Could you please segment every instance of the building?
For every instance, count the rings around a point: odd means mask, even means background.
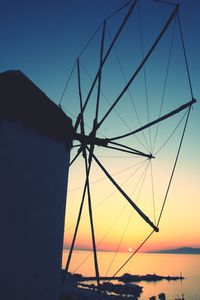
[[[3,300],[58,300],[60,292],[61,280],[61,266],[63,239],[67,184],[69,159],[73,133],[72,122],[59,107],[55,104],[20,71],[9,71],[0,74],[0,192],[1,214],[0,221],[1,235],[0,258],[0,295]]]

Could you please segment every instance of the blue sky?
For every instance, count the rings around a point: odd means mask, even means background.
[[[97,0],[55,1],[51,0],[45,1],[26,1],[20,0],[18,1],[10,0],[8,1],[2,1],[0,14],[1,58],[0,70],[3,71],[10,69],[20,69],[34,82],[54,101],[58,103],[68,76],[75,60],[88,39],[104,18],[108,16],[119,7],[127,2],[123,0]],[[194,96],[198,99],[200,98],[199,82],[200,62],[199,56],[200,50],[200,25],[199,16],[200,4],[198,0],[187,1],[181,0],[180,14],[186,47],[194,92]],[[195,133],[198,132],[199,122],[199,103],[194,108],[190,122],[189,128],[191,127],[188,137],[188,144],[192,145],[196,155],[191,156],[199,159],[196,150],[199,146]],[[164,19],[166,13],[170,11],[172,7],[156,3],[157,7],[161,8],[160,20]],[[155,6],[155,2],[147,0],[142,0],[140,5],[147,6],[143,10],[144,20],[148,13],[149,5]],[[150,37],[144,35],[144,40],[147,44]],[[155,15],[151,14],[152,20]],[[158,19],[158,14],[154,17]]]
[[[0,34],[1,38],[0,61],[0,71],[5,71],[11,69],[20,69],[54,101],[58,104],[67,79],[75,60],[91,35],[105,17],[127,2],[123,0],[66,0],[26,1],[2,0],[0,14]],[[193,87],[194,97],[200,99],[199,77],[200,73],[200,61],[199,57],[200,49],[200,21],[199,17],[200,5],[199,0],[181,0],[180,14]],[[192,190],[196,208],[199,200],[200,192],[199,184],[200,180],[200,142],[199,138],[200,120],[200,108],[198,102],[192,111],[183,148],[180,159],[180,175],[185,177],[184,182],[188,182],[188,188]],[[155,37],[151,34],[152,30],[159,31],[173,7],[164,5],[148,0],[141,0],[141,8],[143,25],[146,30],[144,34],[144,49],[147,50]],[[175,51],[176,45],[174,51],[174,60],[178,62],[175,66],[171,75],[173,81],[173,90],[169,90],[169,96],[174,94],[177,87],[177,102],[177,106],[190,100],[186,98],[181,102],[181,95],[186,89],[186,81],[181,59]],[[160,49],[159,64],[153,67],[155,60],[147,66],[150,75],[153,69],[156,75],[149,76],[149,83],[152,78],[152,87],[160,86],[159,81],[164,78],[160,69],[167,57],[166,37]],[[95,55],[98,48],[94,42],[84,57],[84,63],[90,70],[91,74],[95,73],[93,69],[98,60]],[[123,48],[120,54],[124,59],[123,63],[130,75],[133,68],[128,71],[129,60],[128,48],[135,49],[135,58],[138,58],[134,66],[138,64],[140,52],[132,40],[129,46]],[[110,84],[109,79],[109,72],[105,76],[105,84],[109,98],[114,97],[123,85],[117,78],[114,83]],[[110,24],[111,36],[122,15],[120,13]],[[112,76],[120,70],[115,69],[114,58],[110,58],[110,66]],[[130,28],[134,28],[135,21],[130,21]],[[113,116],[112,124],[118,124]],[[62,105],[68,106],[65,98]],[[139,78],[137,83],[139,88],[141,83]],[[109,122],[104,132],[106,134],[107,127],[111,126]],[[128,39],[125,34],[124,43]],[[129,112],[127,107],[124,112]],[[137,36],[136,30],[133,35]],[[156,8],[155,13],[153,9],[151,7]],[[131,32],[127,31],[127,36]],[[188,217],[185,213],[184,218]]]

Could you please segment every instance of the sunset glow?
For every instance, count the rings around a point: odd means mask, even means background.
[[[185,246],[200,247],[199,194],[200,173],[199,102],[192,107],[176,168],[163,211],[162,209],[187,116],[185,110],[157,124],[124,138],[113,140],[145,154],[141,155],[123,152],[112,148],[117,146],[111,143],[109,147],[95,146],[94,153],[106,170],[134,203],[155,226],[159,222],[159,233],[155,232],[139,250],[141,252],[173,248]],[[35,0],[26,2],[14,1],[12,8],[9,2],[4,1],[5,10],[0,30],[4,39],[1,51],[1,71],[12,69],[20,69],[25,73],[57,104],[61,103],[61,109],[71,118],[74,126],[80,111],[80,98],[78,86],[78,76],[77,57],[79,58],[82,96],[84,104],[99,66],[102,26],[96,33],[87,46],[87,42],[104,19],[125,4],[125,0],[73,1],[52,1],[48,2]],[[154,120],[178,108],[192,99],[177,20],[171,24],[147,62],[127,89],[122,98],[98,129],[97,134],[98,139],[111,139],[136,130]],[[173,5],[167,5],[157,1],[148,1],[140,0],[141,21],[138,8],[134,12],[102,69],[102,75],[98,123],[109,109],[139,66],[174,9]],[[97,252],[108,251],[129,253],[133,253],[151,233],[152,228],[128,201],[105,174],[93,158],[89,178],[92,210]],[[194,97],[200,100],[199,83],[200,60],[199,21],[200,2],[180,0],[180,17],[183,29]],[[64,230],[64,249],[70,249],[81,205],[86,177],[85,162],[82,152],[69,169],[68,183],[66,183],[67,197]],[[87,190],[84,200],[81,218],[74,247],[76,251],[93,249]],[[84,114],[85,135],[90,135],[93,128],[99,82],[96,82]],[[111,42],[128,9],[126,7],[107,20],[105,37],[104,56]],[[72,159],[76,156],[78,147],[73,147],[70,154]],[[73,141],[74,145],[78,145],[80,141]],[[79,125],[77,132],[82,132]],[[151,153],[154,157],[148,157]]]

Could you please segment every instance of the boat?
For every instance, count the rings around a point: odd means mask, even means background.
[[[183,293],[181,297],[179,297],[179,295],[176,296],[178,297],[174,299],[177,300],[185,300],[184,295]]]

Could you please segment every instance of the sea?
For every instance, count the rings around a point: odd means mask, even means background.
[[[200,255],[196,254],[169,254],[147,253],[137,253],[130,261],[116,276],[120,276],[126,273],[137,275],[155,274],[165,276],[178,276],[182,275],[185,279],[181,280],[171,281],[164,280],[156,282],[142,282],[136,283],[143,287],[143,291],[139,299],[140,300],[149,300],[150,296],[155,296],[158,298],[159,293],[165,293],[168,300],[174,300],[183,296],[185,300],[200,300]],[[130,257],[131,253],[129,251],[128,253],[98,252],[98,257],[100,276],[111,276],[119,269],[126,259]],[[73,273],[78,273],[84,276],[94,276],[94,272],[93,253],[88,251],[74,251],[73,253],[69,271]],[[63,250],[63,269],[65,266],[68,255],[68,250]]]

